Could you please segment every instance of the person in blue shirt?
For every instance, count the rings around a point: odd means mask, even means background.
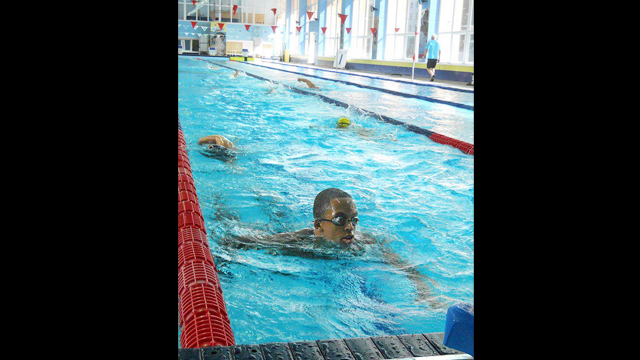
[[[432,35],[432,40],[428,42],[425,53],[425,57],[427,62],[427,70],[431,76],[430,81],[434,82],[436,73],[436,65],[440,62],[441,52],[440,44],[437,40],[437,34]]]

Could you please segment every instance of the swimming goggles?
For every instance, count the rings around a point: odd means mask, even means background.
[[[350,222],[354,225],[352,226],[357,226],[359,222],[359,218],[355,217],[349,220],[344,216],[337,216],[331,220],[327,219],[318,219],[318,221],[324,221],[331,222],[335,225],[341,227],[345,226],[348,223],[346,222]]]

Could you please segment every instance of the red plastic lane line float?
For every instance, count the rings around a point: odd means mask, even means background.
[[[433,141],[440,144],[452,146],[460,150],[466,154],[470,155],[474,155],[475,150],[475,146],[471,144],[464,142],[435,133],[429,138]]]
[[[186,143],[178,118],[178,280],[179,322],[182,330],[181,337],[181,347],[187,349],[221,346],[235,346],[235,341],[218,276],[217,270],[209,246],[204,222],[197,196],[186,148]]]

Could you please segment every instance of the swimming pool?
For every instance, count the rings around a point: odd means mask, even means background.
[[[474,302],[474,158],[454,148],[435,143],[422,136],[358,113],[353,109],[343,109],[315,98],[291,92],[284,87],[246,76],[233,79],[234,71],[222,66],[241,68],[249,65],[223,62],[216,66],[191,58],[178,57],[178,111],[187,141],[193,174],[237,344],[301,341],[324,339],[443,332],[447,306],[459,301]],[[243,248],[229,240],[234,238],[261,239],[272,234],[296,231],[311,227],[313,202],[317,193],[329,187],[338,187],[350,193],[357,203],[361,221],[358,232],[367,234],[381,242],[353,252],[305,247],[296,254],[261,243],[258,247]],[[438,108],[433,112],[456,113],[446,121],[413,119],[434,128],[459,117],[461,122],[472,123],[472,111],[439,104],[421,104],[394,100],[372,101],[387,97],[370,90],[345,88],[318,79],[317,84],[325,89],[322,95],[340,95],[341,99],[372,111],[384,110],[409,123],[415,113],[413,106]],[[211,159],[201,154],[196,143],[199,138],[214,134],[225,135],[237,145],[238,155],[234,162],[227,163]],[[258,68],[248,71],[287,85],[298,86],[294,75]],[[351,129],[336,130],[335,121],[344,115],[355,121]],[[383,253],[394,253],[401,260],[394,266],[385,261]],[[465,125],[449,124],[448,129],[462,129]]]
[[[299,77],[307,78],[323,90],[317,93],[332,99],[344,101],[353,106],[366,109],[377,114],[388,116],[404,123],[421,127],[446,136],[472,144],[474,143],[474,90],[463,90],[458,87],[448,87],[417,82],[413,84],[408,80],[389,80],[371,75],[373,79],[359,74],[350,74],[324,69],[310,69],[306,67],[281,63],[267,62],[256,64],[237,62],[228,62],[225,66],[278,81],[284,84],[295,86]],[[363,91],[362,87],[384,91]]]

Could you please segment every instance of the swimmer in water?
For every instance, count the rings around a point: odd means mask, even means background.
[[[337,123],[337,128],[347,128],[351,125],[351,121],[345,117],[341,118],[340,118]]]
[[[237,69],[234,75],[234,79],[237,79],[239,75],[240,76],[242,73],[242,72],[238,70]]]
[[[302,78],[300,78],[299,77],[298,82],[303,82],[307,84],[310,89],[314,89],[319,90],[321,89],[318,87],[310,81],[306,79]]]
[[[354,123],[346,117],[342,117],[337,121],[336,128],[339,129],[349,130],[350,129],[360,136],[368,138],[372,138],[376,137],[382,140],[387,140],[396,141],[396,134],[392,133],[386,133],[380,136],[377,131],[373,129],[368,129]]]
[[[414,265],[408,263],[387,246],[366,234],[357,235],[356,230],[360,222],[355,201],[350,194],[335,188],[329,188],[318,194],[314,202],[313,213],[314,219],[313,228],[300,230],[296,232],[271,235],[261,239],[250,239],[243,237],[225,238],[225,244],[241,249],[270,248],[279,251],[284,254],[296,256],[312,256],[316,258],[322,258],[322,252],[310,252],[309,245],[313,243],[313,249],[332,248],[342,249],[357,255],[367,246],[380,246],[381,253],[384,261],[406,275],[416,287],[418,300],[426,301],[433,308],[442,308],[443,304],[432,296],[432,286],[434,282],[418,271]]]
[[[232,142],[223,136],[219,135],[214,135],[202,138],[198,141],[198,145],[203,147],[201,153],[206,156],[211,158],[215,158],[225,162],[229,162],[236,159],[235,151],[236,149]]]

